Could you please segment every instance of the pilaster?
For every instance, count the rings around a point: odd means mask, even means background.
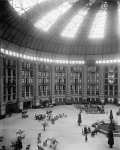
[[[51,77],[50,81],[51,81],[50,85],[51,89],[51,94],[52,104],[55,104],[55,66],[53,65],[51,65]]]
[[[120,106],[120,63],[118,66],[118,99],[117,104],[119,104]]]
[[[33,67],[34,71],[33,74],[34,72],[34,94],[33,105],[34,107],[38,107],[40,104],[39,98],[38,87],[38,65],[36,62],[34,65],[34,69]]]
[[[18,106],[19,110],[23,110],[23,104],[22,91],[22,61],[21,63],[20,59],[18,59],[17,68],[17,92]]]
[[[84,65],[83,68],[83,93],[82,91],[83,95],[83,99],[86,100],[87,100],[87,65]]]
[[[100,102],[103,103],[105,102],[104,95],[104,66],[100,66],[100,76],[99,80],[100,80],[99,84],[100,88]]]
[[[0,117],[4,116],[6,113],[6,107],[4,99],[4,89],[3,82],[4,78],[3,69],[3,63],[2,54],[0,54]]]
[[[67,102],[70,101],[71,101],[71,97],[70,92],[71,94],[70,90],[70,86],[71,82],[70,83],[71,70],[70,71],[71,67],[69,66],[67,66],[66,69],[66,98]]]

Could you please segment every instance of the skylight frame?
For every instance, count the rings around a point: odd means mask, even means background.
[[[50,30],[51,27],[55,24],[58,19],[60,19],[60,17],[66,13],[72,6],[72,4],[68,2],[65,2],[61,4],[56,8],[54,9],[49,12],[38,21],[34,24],[35,27],[44,31],[44,32],[48,32],[46,31]]]
[[[107,9],[100,9],[97,13],[94,20],[89,34],[89,38],[92,39],[103,39],[105,35],[106,24],[107,18]]]
[[[10,5],[15,9],[20,16],[22,15],[28,10],[36,5],[46,1],[49,1],[47,0],[9,0]]]
[[[89,9],[90,8],[85,8],[87,7],[80,9],[77,13],[70,21],[64,29],[61,34],[61,36],[68,38],[74,38],[76,36],[77,32],[80,28],[85,18],[85,16],[86,16]]]
[[[120,3],[118,6],[118,11],[117,9],[118,13],[118,35],[120,38]]]

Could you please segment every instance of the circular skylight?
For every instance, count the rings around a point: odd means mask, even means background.
[[[82,30],[81,27],[82,26],[83,26],[85,20],[91,9],[92,7],[93,9],[93,5],[98,6],[95,4],[100,2],[96,0],[85,0],[87,1],[81,0],[59,0],[59,1],[58,5],[57,5],[48,11],[43,13],[42,16],[39,16],[38,14],[37,18],[33,24],[35,27],[41,31],[50,33],[49,32],[61,18],[64,18],[67,13],[72,10],[75,5],[80,5],[80,7],[77,7],[76,13],[69,18],[67,23],[62,29],[59,34],[59,37],[64,38],[72,39],[76,37],[78,33],[80,34]],[[111,4],[109,0],[105,1],[106,0],[101,0],[100,3],[100,4],[96,11],[92,22],[89,28],[88,35],[88,39],[102,39],[105,37],[106,31],[107,22],[108,16],[108,9]],[[35,5],[40,4],[47,2],[58,2],[58,0],[53,0],[55,1],[49,0],[9,0],[10,3],[18,13],[18,14],[22,15],[27,11],[34,7]],[[120,8],[118,7],[117,6],[118,12],[117,10],[117,15],[118,19],[117,24],[118,28],[117,28],[120,32]]]

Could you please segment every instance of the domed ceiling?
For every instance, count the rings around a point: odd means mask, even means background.
[[[120,45],[119,47],[120,33],[120,11],[119,0],[2,0],[0,8],[1,13],[0,18],[1,18],[0,25],[0,37],[5,40],[9,41],[23,47],[33,49],[38,51],[54,53],[60,54],[75,55],[93,55],[114,54],[119,53]]]

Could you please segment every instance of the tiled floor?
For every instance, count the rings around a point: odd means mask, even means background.
[[[116,116],[116,112],[118,109],[118,107],[111,105],[109,105],[105,106],[105,114],[87,114],[83,112],[82,115],[82,125],[78,128],[77,121],[77,115],[79,111],[73,106],[69,106],[57,106],[53,108],[51,108],[55,114],[64,113],[68,115],[68,117],[67,118],[63,118],[56,121],[55,126],[50,123],[49,124],[46,131],[44,132],[42,128],[41,122],[35,120],[34,117],[35,112],[39,113],[43,113],[46,112],[47,108],[45,109],[32,109],[28,111],[29,117],[30,118],[25,119],[21,119],[21,114],[13,114],[13,116],[12,117],[1,120],[0,121],[0,136],[4,136],[5,137],[3,142],[1,143],[0,144],[2,145],[4,144],[9,147],[10,143],[16,139],[16,132],[19,128],[25,131],[25,135],[26,135],[25,139],[23,141],[24,148],[22,149],[24,150],[27,144],[31,144],[31,150],[37,150],[37,135],[40,131],[42,134],[42,140],[46,139],[48,136],[49,138],[53,137],[57,139],[59,143],[57,149],[58,150],[81,150],[79,149],[86,150],[104,150],[109,149],[107,142],[107,138],[106,136],[99,133],[93,138],[89,135],[88,137],[88,141],[86,144],[84,137],[81,133],[84,126],[85,125],[90,125],[95,122],[99,120],[104,120],[108,121],[110,108],[111,110],[112,108],[115,120],[119,125],[120,123],[120,116]],[[115,138],[115,142],[113,150],[120,150],[120,136],[119,138]]]

